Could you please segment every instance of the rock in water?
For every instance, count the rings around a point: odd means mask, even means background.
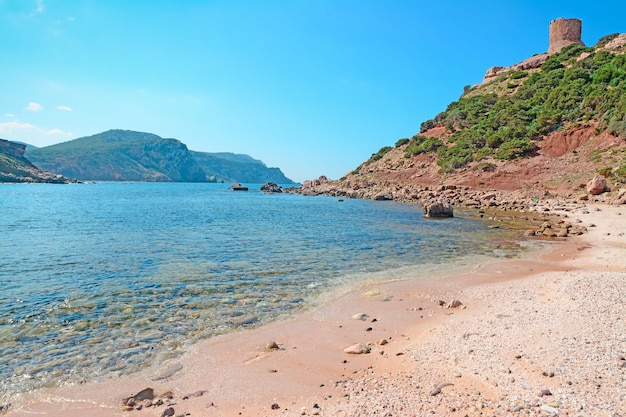
[[[262,185],[260,189],[261,191],[269,193],[282,193],[283,191],[282,187],[281,187],[274,182],[269,182],[267,183]]]
[[[424,206],[424,216],[432,218],[446,218],[453,217],[453,206],[447,201],[438,200],[440,201],[425,203]]]

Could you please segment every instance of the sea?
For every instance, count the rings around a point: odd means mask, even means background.
[[[0,184],[0,403],[18,394],[39,388],[118,377],[178,357],[188,344],[233,331],[258,326],[298,314],[361,284],[404,278],[443,279],[441,272],[453,268],[470,268],[486,259],[520,257],[528,248],[516,241],[516,231],[495,227],[477,217],[460,215],[450,219],[426,219],[420,206],[395,202],[261,193],[259,184],[249,184],[249,191],[231,191],[228,184],[103,182],[99,183],[61,185],[41,184]]]

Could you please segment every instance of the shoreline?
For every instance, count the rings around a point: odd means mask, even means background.
[[[532,260],[507,260],[486,264],[473,271],[437,280],[404,280],[368,285],[366,289],[350,292],[300,315],[262,327],[221,336],[192,345],[182,357],[160,368],[159,375],[150,370],[116,380],[47,389],[21,395],[8,410],[7,416],[45,415],[160,416],[169,401],[176,415],[206,416],[313,415],[431,415],[431,411],[446,415],[538,415],[552,412],[603,415],[626,411],[625,368],[618,368],[625,351],[626,339],[619,340],[619,334],[626,335],[623,304],[604,291],[605,298],[597,297],[603,285],[612,285],[613,296],[625,298],[625,289],[615,286],[626,279],[624,220],[619,206],[593,206],[594,211],[567,213],[595,226],[585,235],[558,242]],[[596,295],[577,302],[590,303],[611,317],[584,317],[597,320],[597,326],[612,322],[614,339],[589,342],[606,350],[608,356],[597,360],[609,365],[601,383],[567,375],[566,367],[551,352],[583,330],[568,323],[575,309],[568,304],[577,293],[573,289],[583,286]],[[173,393],[163,406],[123,412],[119,401],[148,387],[153,388],[156,394]],[[586,371],[585,358],[571,352],[566,357],[577,372]],[[357,343],[369,344],[369,354],[347,354],[343,349]],[[441,308],[438,300],[447,302],[458,298],[466,308]],[[354,314],[367,314],[367,320],[353,319]],[[606,385],[615,381],[617,394]],[[538,396],[545,389],[554,395]],[[559,333],[561,339],[555,340],[548,336]],[[566,306],[569,317],[559,309]],[[530,347],[536,344],[541,354]]]

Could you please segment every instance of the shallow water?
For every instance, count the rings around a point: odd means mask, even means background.
[[[185,344],[232,330],[241,322],[255,326],[299,312],[340,287],[402,275],[433,273],[454,264],[470,264],[483,256],[509,257],[518,255],[521,247],[505,243],[513,237],[507,230],[488,228],[484,222],[467,218],[425,220],[420,207],[401,203],[299,196],[291,194],[267,195],[251,184],[249,192],[233,192],[224,184],[154,183],[99,183],[66,185],[0,184],[0,359],[0,400],[32,388],[116,376],[177,356]]]

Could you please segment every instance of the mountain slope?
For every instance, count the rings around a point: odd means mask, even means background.
[[[210,153],[189,151],[186,145],[175,139],[165,139],[153,134],[126,130],[109,130],[109,131],[42,148],[27,147],[26,152],[31,161],[47,170],[82,180],[117,181],[233,182],[260,183],[272,181],[285,184],[294,183],[277,168],[269,168],[262,162],[247,155],[227,153]]]
[[[27,155],[34,163],[48,170],[81,180],[130,181],[169,181],[202,182],[207,181],[206,174],[194,159],[185,145],[176,139],[164,139],[154,134],[122,130],[112,130],[102,133],[42,148],[28,150]]]
[[[62,176],[43,171],[31,163],[24,155],[26,145],[17,143],[2,139],[0,139],[0,182],[14,182],[21,183],[25,182],[44,183],[67,183],[71,181]]]
[[[192,151],[193,156],[209,177],[217,181],[228,182],[257,183],[266,183],[271,181],[280,184],[293,184],[293,181],[285,176],[279,168],[269,168],[261,161],[254,159],[248,155],[228,153],[209,153]]]
[[[508,69],[500,69],[496,76],[488,72],[487,82],[466,90],[462,97],[433,119],[422,123],[420,132],[412,137],[398,140],[394,146],[383,147],[367,161],[338,181],[317,181],[306,184],[310,191],[361,197],[375,197],[383,193],[389,198],[422,200],[433,196],[432,190],[442,185],[449,190],[461,186],[477,190],[497,190],[513,192],[521,199],[529,199],[550,195],[583,198],[585,184],[598,173],[606,177],[611,188],[620,189],[626,180],[626,35],[611,35],[600,40],[596,46],[589,48],[576,44],[564,48],[556,54],[527,60]]]

